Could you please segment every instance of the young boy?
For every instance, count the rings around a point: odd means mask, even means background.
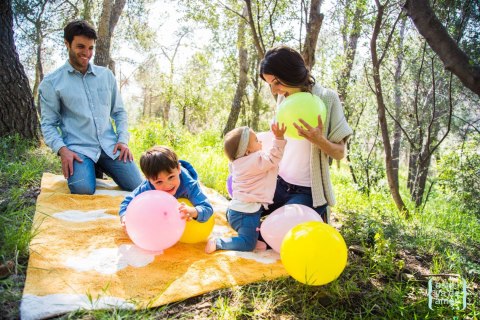
[[[176,198],[186,198],[194,205],[192,207],[183,203],[179,204],[179,210],[182,218],[187,220],[194,219],[200,222],[205,222],[213,215],[213,209],[207,198],[200,188],[198,180],[198,175],[190,163],[183,160],[179,160],[175,152],[167,147],[161,146],[155,146],[143,153],[140,159],[140,166],[142,171],[146,178],[133,192],[124,199],[120,206],[119,215],[123,226],[127,208],[132,199],[145,191],[154,190],[158,190],[167,192]]]

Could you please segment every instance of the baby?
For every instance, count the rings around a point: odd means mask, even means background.
[[[270,126],[275,137],[272,148],[267,152],[262,151],[262,144],[258,140],[254,131],[248,127],[242,127],[236,128],[226,134],[224,141],[224,151],[230,161],[229,167],[232,177],[232,198],[227,211],[227,219],[232,228],[237,232],[239,236],[228,238],[210,238],[205,249],[206,254],[219,250],[251,251],[256,248],[266,250],[266,243],[258,241],[260,220],[263,211],[272,201],[275,190],[279,163],[282,157],[286,143],[284,136],[287,127],[275,123]]]

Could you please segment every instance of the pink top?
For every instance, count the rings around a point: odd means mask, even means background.
[[[238,201],[246,203],[251,203],[268,204],[272,203],[275,190],[278,171],[278,165],[282,157],[287,141],[283,140],[273,139],[273,145],[268,153],[262,150],[253,153],[235,160],[231,164],[232,185],[234,202]]]

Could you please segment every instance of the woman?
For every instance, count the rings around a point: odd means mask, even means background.
[[[318,116],[318,125],[314,128],[301,119],[294,125],[298,132],[304,139],[288,139],[283,158],[280,163],[276,189],[273,202],[266,214],[270,213],[276,209],[287,204],[302,204],[312,208],[320,215],[325,222],[329,221],[327,214],[327,205],[335,205],[335,200],[329,172],[329,157],[340,161],[345,155],[345,145],[348,138],[353,132],[346,121],[338,95],[335,91],[324,88],[317,84],[307,68],[303,58],[297,51],[285,46],[280,46],[267,51],[261,63],[260,70],[261,78],[269,84],[272,94],[277,96],[277,106],[288,96],[297,92],[309,92],[320,97],[327,107],[326,120],[324,124]]]

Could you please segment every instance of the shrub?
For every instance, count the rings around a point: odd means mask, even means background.
[[[478,150],[478,141],[471,141],[466,143],[462,149],[452,151],[446,154],[440,159],[438,168],[439,174],[438,181],[441,188],[454,199],[460,202],[462,207],[466,210],[475,214],[480,217],[480,154]]]

